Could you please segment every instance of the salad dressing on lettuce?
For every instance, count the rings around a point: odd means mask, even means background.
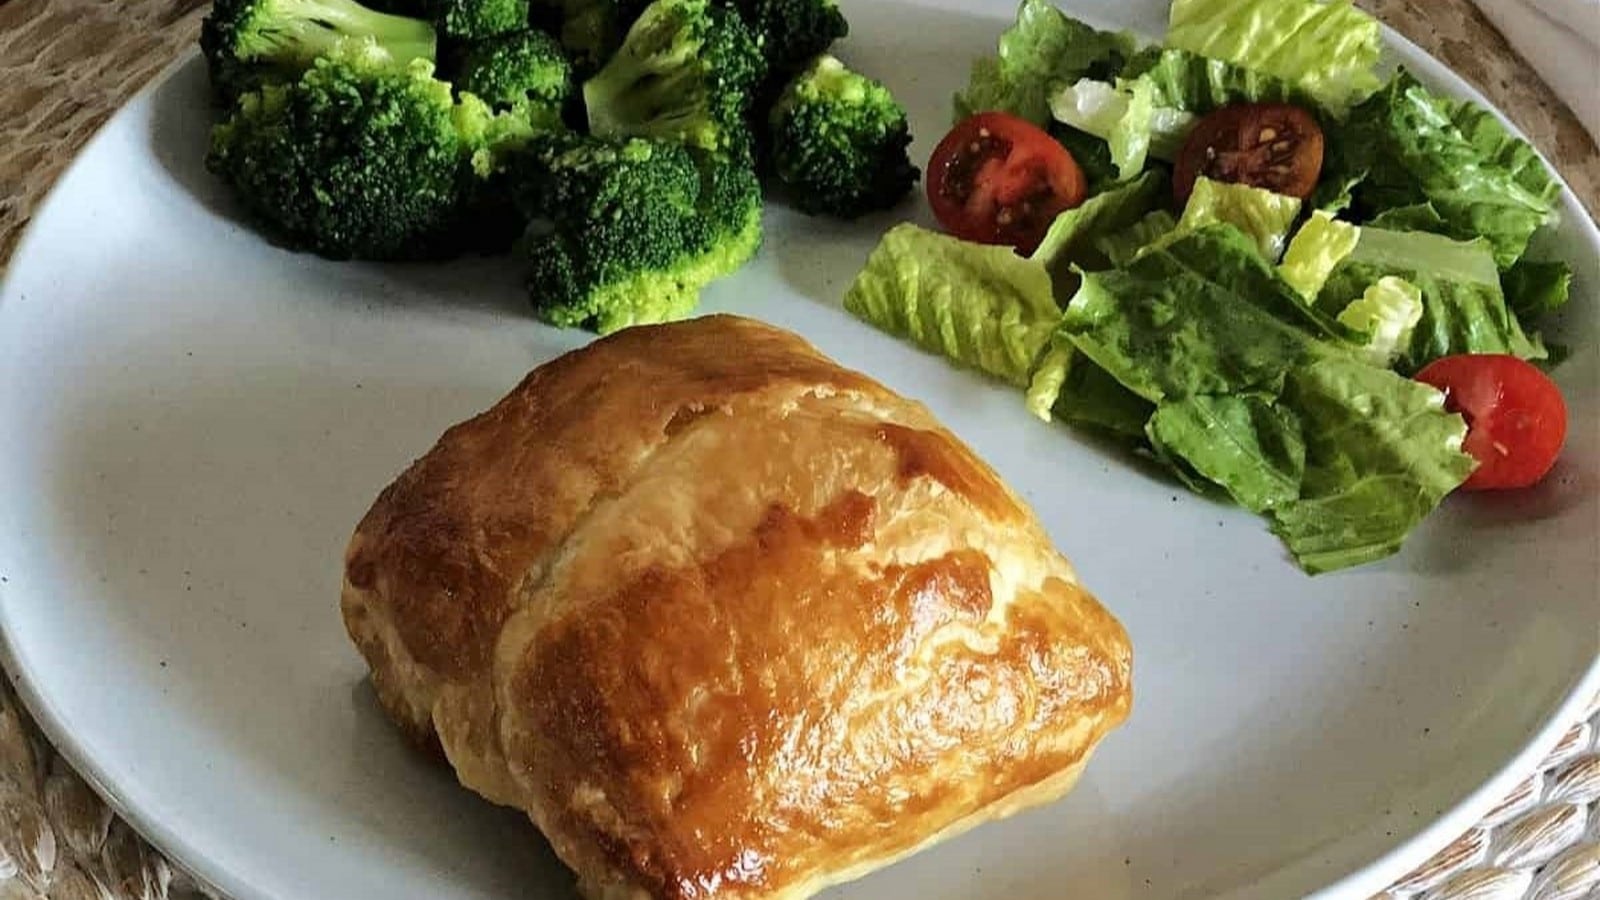
[[[974,63],[970,85],[954,97],[955,118],[998,112],[1048,130],[1083,169],[1090,190],[1083,203],[1060,214],[1028,256],[904,223],[887,233],[844,299],[847,310],[884,330],[1021,388],[1034,415],[1117,436],[1197,491],[1221,495],[1264,517],[1299,566],[1314,574],[1371,562],[1397,552],[1411,530],[1480,467],[1454,397],[1411,376],[1441,358],[1547,361],[1558,355],[1538,336],[1537,321],[1566,302],[1571,273],[1565,262],[1525,258],[1532,234],[1551,222],[1558,185],[1532,149],[1476,105],[1436,95],[1404,70],[1383,78],[1379,24],[1348,3],[1313,0],[1174,0],[1166,40],[1154,46],[1074,20],[1044,0],[1024,0],[995,57]],[[1229,166],[1206,166],[1174,196],[1172,164],[1186,153],[1217,153],[1215,147],[1190,147],[1201,123],[1221,110],[1258,128],[1243,150],[1278,139],[1240,111],[1243,104],[1276,104],[1319,131],[1314,181],[1291,196],[1228,179]]]

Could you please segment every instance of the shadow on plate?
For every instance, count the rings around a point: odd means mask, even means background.
[[[458,784],[446,761],[407,745],[401,749],[411,758],[400,760],[397,754],[383,753],[377,755],[380,763],[388,762],[370,772],[374,783],[387,783],[394,779],[415,778],[416,763],[431,768],[448,790],[463,793],[476,808],[470,814],[517,846],[521,863],[530,867],[534,873],[521,889],[536,883],[544,900],[579,900],[574,877],[556,856],[537,828],[522,811],[494,805],[472,794]],[[352,753],[364,755],[374,742],[407,744],[381,707],[370,679],[362,679],[351,688],[351,701],[360,725],[360,733],[352,745]],[[477,868],[484,862],[474,855],[464,855],[449,862],[439,871],[450,871],[456,877],[471,879],[470,873],[457,873],[464,868]]]
[[[205,167],[211,128],[221,112],[212,105],[205,63],[197,54],[170,73],[165,80],[152,88],[150,97],[149,140],[152,153],[167,174],[209,212],[240,227],[251,227],[247,217],[225,188]]]

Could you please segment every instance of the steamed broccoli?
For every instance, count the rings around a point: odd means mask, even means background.
[[[604,334],[627,326],[682,318],[694,309],[702,286],[743,266],[760,245],[760,187],[751,169],[737,161],[692,150],[667,141],[633,139],[617,142],[591,138],[573,138],[548,151],[523,186],[527,212],[542,218],[550,227],[525,239],[524,252],[529,264],[527,285],[538,316],[563,327],[587,327]]]
[[[790,77],[848,33],[848,22],[833,0],[728,0],[757,38],[768,69],[767,77],[773,93]]]
[[[665,138],[714,152],[741,154],[749,150],[749,135],[745,117],[765,68],[756,41],[736,14],[703,0],[658,0],[647,7],[629,30],[615,56],[582,87],[590,129],[596,135]]]
[[[436,60],[436,33],[426,21],[378,12],[350,0],[217,0],[201,26],[200,45],[209,68],[214,95],[225,102],[266,82],[293,80],[317,59],[333,53],[341,44],[353,39],[374,44],[396,61]]]
[[[910,140],[905,112],[883,85],[846,68],[838,59],[824,54],[790,82],[768,116],[771,165],[794,206],[804,212],[850,218],[893,205],[909,191],[920,175],[906,153]]]
[[[519,31],[528,27],[530,13],[529,0],[426,0],[424,14],[435,22],[440,32],[453,38],[475,40]]]
[[[610,59],[629,28],[648,4],[648,0],[532,0],[532,22],[556,35],[580,75],[592,74]]]
[[[527,103],[530,116],[553,123],[560,120],[562,110],[572,96],[571,66],[558,43],[550,36],[538,30],[529,30],[477,41],[468,48],[454,79],[457,90],[473,94],[500,110]]]
[[[399,64],[376,45],[352,43],[316,61],[296,82],[269,85],[241,97],[230,118],[215,127],[206,166],[231,186],[250,211],[288,245],[330,257],[382,259],[439,257],[467,249],[461,245],[484,236],[462,225],[473,221],[468,208],[483,180],[497,171],[500,152],[528,139],[529,125],[513,116],[495,116],[485,103],[469,95],[455,103],[450,85],[432,77],[432,65],[421,59]]]
[[[521,30],[528,27],[530,15],[529,0],[366,0],[370,5],[385,12],[431,21],[442,35],[461,40],[475,40]]]

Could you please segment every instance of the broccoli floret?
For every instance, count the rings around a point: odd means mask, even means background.
[[[648,4],[648,0],[533,0],[532,19],[534,24],[556,35],[579,76],[586,76],[598,70],[614,53],[629,28]]]
[[[572,140],[545,156],[523,194],[529,212],[541,215],[549,228],[526,237],[523,249],[529,264],[527,284],[537,315],[556,326],[591,328],[603,334],[633,325],[679,319],[694,310],[702,286],[741,267],[760,245],[760,188],[754,173],[740,161],[698,152],[667,141],[632,139],[620,142],[589,138]]]
[[[728,0],[758,39],[768,70],[767,78],[774,95],[784,82],[848,34],[848,22],[833,0]]]
[[[295,82],[269,85],[241,97],[230,117],[214,129],[206,167],[230,185],[244,205],[286,245],[334,258],[405,259],[436,258],[469,249],[462,244],[484,237],[480,231],[463,227],[480,184],[500,168],[499,152],[528,139],[529,126],[512,115],[495,116],[485,103],[469,95],[455,103],[450,85],[432,77],[432,64],[418,59],[401,65],[373,45],[348,45],[319,60]]]
[[[200,45],[208,65],[215,96],[222,103],[269,82],[293,81],[317,59],[333,53],[341,44],[353,40],[372,43],[401,63],[413,60],[436,60],[436,34],[430,23],[417,19],[379,12],[349,0],[217,0],[201,26]]]
[[[847,219],[891,206],[909,191],[920,175],[906,153],[910,140],[905,111],[882,84],[850,70],[834,57],[824,55],[789,83],[768,116],[771,167],[795,207],[809,214],[828,214]]]
[[[765,67],[754,38],[735,13],[701,0],[658,0],[647,7],[629,30],[615,56],[582,87],[591,132],[599,135],[665,138],[717,153],[748,153],[750,135],[744,118]]]
[[[556,40],[542,31],[529,30],[475,42],[469,47],[455,75],[454,82],[458,90],[476,95],[497,109],[506,109],[526,103],[531,119],[559,123],[562,110],[573,94],[570,64]]]
[[[530,14],[529,0],[427,0],[425,7],[427,17],[434,21],[441,33],[457,39],[476,40],[520,31],[528,27]]]
[[[529,0],[366,0],[370,5],[382,11],[431,21],[442,35],[459,40],[475,40],[518,31],[528,27],[530,16]]]
[[[538,135],[510,165],[517,203],[527,217],[571,224],[601,218],[631,203],[665,205],[684,209],[691,205],[698,191],[698,173],[689,154],[668,143],[648,140],[609,140],[571,132],[553,132]]]

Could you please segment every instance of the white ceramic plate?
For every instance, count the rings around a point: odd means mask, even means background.
[[[379,712],[337,615],[341,548],[375,494],[447,426],[490,405],[531,367],[587,340],[531,321],[509,263],[394,268],[329,262],[276,250],[243,224],[201,166],[208,117],[202,67],[191,61],[118,114],[61,182],[16,257],[0,303],[0,606],[10,670],[50,736],[144,833],[206,879],[238,898],[570,898],[570,880],[526,821],[457,789],[449,773],[409,752]],[[769,242],[756,263],[707,292],[705,308],[747,313],[799,331],[842,360],[925,402],[1031,500],[1085,579],[1129,627],[1136,650],[1136,709],[1064,802],[975,832],[828,896],[853,898],[1288,897],[1320,890],[1364,896],[1454,836],[1525,772],[1599,687],[1600,372],[1595,230],[1568,194],[1564,225],[1541,246],[1579,264],[1578,294],[1561,332],[1577,352],[1559,373],[1574,413],[1570,447],[1541,488],[1511,496],[1456,498],[1416,533],[1401,557],[1356,571],[1311,580],[1293,567],[1257,518],[1192,496],[1068,430],[1031,420],[1017,395],[880,334],[841,312],[837,300],[891,215],[849,228],[770,211]],[[922,159],[940,134],[971,57],[991,52],[1012,4],[856,2],[847,9],[855,30],[844,55],[886,80],[908,104]],[[1107,1],[1074,6],[1089,19],[1160,34],[1164,3]],[[1415,49],[1396,41],[1395,55],[1452,92],[1471,92]]]

